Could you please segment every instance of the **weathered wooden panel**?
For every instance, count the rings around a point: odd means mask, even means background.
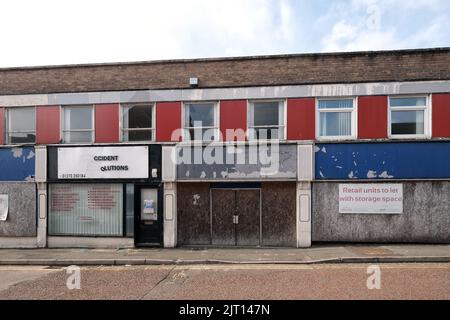
[[[230,246],[236,244],[236,234],[235,225],[233,222],[233,217],[236,211],[236,195],[235,191],[231,189],[227,190],[223,189],[211,189],[212,201],[212,245],[225,245]]]
[[[261,217],[260,208],[260,190],[246,190],[242,189],[236,191],[236,195],[237,211],[239,222],[236,226],[236,245],[241,246],[256,246],[260,245],[260,222],[261,224],[260,215]]]
[[[296,246],[296,183],[290,182],[275,182],[271,183],[262,183],[262,245],[267,246]]]
[[[181,245],[206,245],[211,243],[210,226],[210,193],[209,184],[201,183],[179,183],[177,187],[177,206],[178,228],[178,243]]]

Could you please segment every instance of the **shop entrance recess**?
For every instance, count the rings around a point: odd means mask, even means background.
[[[261,246],[261,190],[258,184],[237,186],[232,184],[228,185],[217,184],[211,186],[211,241],[212,245],[225,246]]]

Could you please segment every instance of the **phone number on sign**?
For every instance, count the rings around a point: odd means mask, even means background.
[[[86,178],[86,175],[84,174],[61,174],[59,178],[62,179],[73,179]]]

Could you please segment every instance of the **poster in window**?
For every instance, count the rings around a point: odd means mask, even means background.
[[[4,222],[5,221],[7,220],[8,210],[8,195],[0,195],[0,221]]]
[[[152,221],[157,221],[157,218],[156,205],[155,201],[151,199],[145,200],[144,199],[143,210],[143,220]]]

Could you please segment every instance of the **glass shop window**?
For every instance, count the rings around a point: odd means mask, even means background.
[[[187,141],[215,141],[219,139],[217,120],[217,107],[215,103],[192,103],[184,105],[184,139]]]
[[[249,138],[253,140],[278,139],[284,139],[284,105],[283,101],[268,101],[266,102],[254,102],[250,103],[249,118],[249,122],[248,126],[249,130]]]
[[[153,141],[154,139],[154,108],[152,104],[137,104],[135,105],[129,105],[123,106],[122,111],[123,130],[122,131],[122,140],[126,142],[129,141]]]
[[[51,184],[49,188],[49,235],[95,236],[122,236],[124,231],[123,226],[124,215],[123,214],[123,184]]]
[[[67,106],[63,107],[63,139],[64,143],[89,143],[93,142],[94,138],[94,129],[93,131],[94,123],[93,106],[89,105],[90,106]]]
[[[7,138],[7,143],[12,144],[35,143],[36,139],[36,114],[35,107],[17,107],[13,108],[8,108],[6,116],[7,118],[6,124]]]
[[[420,97],[390,97],[389,101],[390,111],[390,135],[395,137],[396,136],[404,137],[413,136],[423,136],[427,135],[429,131],[428,126],[428,100],[426,96]]]
[[[318,101],[318,126],[319,128],[318,137],[335,138],[354,138],[355,134],[355,126],[354,124],[355,120],[354,99],[322,99]]]

